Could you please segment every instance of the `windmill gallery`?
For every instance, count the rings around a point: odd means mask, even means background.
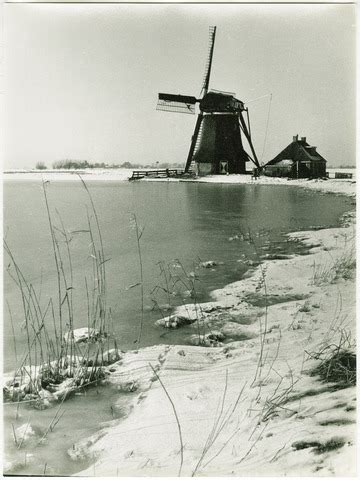
[[[297,135],[293,137],[293,142],[265,165],[259,163],[252,140],[249,111],[244,102],[236,98],[233,93],[225,92],[209,88],[215,43],[216,31],[216,26],[210,26],[209,31],[209,43],[204,76],[199,98],[194,96],[186,95],[163,93],[158,94],[157,110],[195,115],[197,103],[199,110],[186,161],[184,170],[134,171],[131,180],[152,176],[199,176],[225,174],[243,174],[250,173],[246,163],[252,163],[252,173],[255,177],[259,175],[276,176],[294,178],[326,178],[326,160],[316,152],[316,147],[309,145],[304,137],[299,141]],[[245,150],[243,143],[244,138],[247,142],[250,153]]]

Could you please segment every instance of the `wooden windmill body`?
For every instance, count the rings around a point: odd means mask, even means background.
[[[227,173],[246,173],[246,162],[251,160],[258,169],[260,166],[252,143],[248,111],[243,102],[237,99],[233,94],[209,89],[209,84],[215,43],[216,27],[209,27],[209,47],[203,83],[200,98],[189,96],[159,93],[157,109],[172,112],[195,114],[195,105],[199,103],[199,111],[185,166],[185,173],[195,170],[199,175]],[[244,149],[242,139],[242,133],[246,138],[252,153],[251,157]],[[246,112],[246,122],[242,112]]]

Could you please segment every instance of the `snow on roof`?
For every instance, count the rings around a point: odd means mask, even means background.
[[[318,162],[321,161],[327,161],[316,151],[316,147],[312,146],[307,143],[305,139],[299,139],[295,136],[294,139],[290,144],[271,160],[265,165],[273,165],[278,164],[283,161],[290,159],[294,161],[299,161],[304,156],[312,161]]]

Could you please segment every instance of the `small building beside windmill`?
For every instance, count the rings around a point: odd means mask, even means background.
[[[326,160],[316,151],[316,147],[308,144],[305,137],[299,138],[297,134],[291,143],[274,158],[265,165],[262,172],[267,176],[297,178],[321,178],[326,177]]]

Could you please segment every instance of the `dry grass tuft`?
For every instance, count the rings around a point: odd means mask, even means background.
[[[337,259],[331,261],[331,265],[326,264],[314,265],[313,280],[314,285],[318,286],[331,283],[335,283],[340,280],[349,280],[353,278],[355,274],[356,268],[356,255],[354,249],[349,249],[351,250],[345,252]]]
[[[298,441],[293,443],[292,446],[295,450],[301,450],[309,448],[313,448],[313,452],[317,454],[322,454],[331,451],[336,450],[343,447],[346,443],[344,439],[336,437],[334,437],[329,440],[324,442],[316,441]]]
[[[318,375],[322,381],[329,383],[334,383],[343,388],[357,385],[356,384],[356,351],[355,344],[351,340],[350,334],[342,331],[338,344],[332,344],[324,346],[319,352],[309,354],[310,357],[317,360],[320,360],[319,364],[310,371],[310,375]]]
[[[335,383],[342,385],[345,387],[350,386],[356,386],[356,354],[348,350],[343,350],[341,351],[333,351],[324,358],[317,367],[314,368],[311,372],[312,375],[319,375],[322,380],[326,382]]]

